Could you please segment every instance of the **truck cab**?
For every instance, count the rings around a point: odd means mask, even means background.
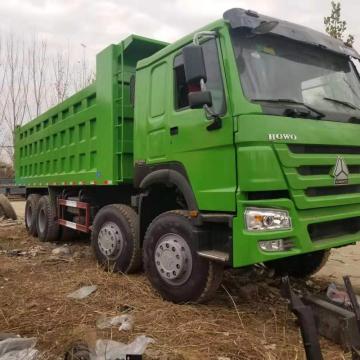
[[[352,244],[359,239],[360,221],[360,127],[360,84],[356,64],[360,56],[354,49],[346,47],[342,42],[310,29],[241,9],[232,9],[224,13],[223,19],[209,25],[139,62],[136,73],[134,146],[135,184],[148,192],[142,199],[142,219],[152,219],[165,211],[180,206],[170,203],[178,201],[192,214],[192,222],[197,226],[196,244],[197,254],[212,261],[234,267],[263,263],[279,272],[301,277],[313,274],[326,262],[330,248]],[[160,281],[171,282],[165,265],[161,261],[157,268]],[[154,248],[148,255],[149,261],[158,255],[160,260],[167,254]],[[167,234],[157,229],[155,243]],[[175,286],[180,275],[171,275]],[[142,228],[147,229],[149,224],[145,221]]]

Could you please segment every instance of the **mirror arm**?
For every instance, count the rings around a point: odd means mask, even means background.
[[[201,40],[203,40],[207,38],[215,38],[217,35],[216,31],[202,31],[194,34],[193,40],[193,44],[196,45],[200,45]]]
[[[210,131],[216,130],[221,128],[222,126],[222,120],[219,115],[219,114],[214,113],[208,105],[204,105],[204,110],[206,114],[206,115],[210,117],[212,121],[210,125],[207,126],[207,130]]]
[[[204,110],[207,116],[211,118],[212,122],[211,124],[207,126],[207,130],[210,131],[220,129],[222,126],[222,121],[219,115],[219,114],[214,113],[208,105],[204,105]],[[212,38],[216,38],[218,32],[214,31],[202,31],[196,33],[193,38],[193,44],[199,46],[201,42],[205,40],[206,39]],[[201,91],[207,91],[207,88],[204,79],[200,79],[200,85]]]

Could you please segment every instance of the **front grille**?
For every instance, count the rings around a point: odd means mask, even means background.
[[[360,154],[360,147],[354,146],[344,146],[322,145],[308,145],[292,144],[287,145],[292,153],[301,154]]]
[[[360,192],[360,185],[348,185],[346,186],[322,187],[316,188],[309,188],[305,190],[305,194],[310,197],[322,196],[335,195],[340,195],[356,193]]]
[[[360,216],[351,218],[333,221],[318,223],[309,225],[308,228],[309,235],[312,241],[318,241],[332,238],[336,238],[342,236],[354,234],[360,231]]]
[[[330,174],[330,173],[333,168],[333,166],[329,165],[315,165],[313,166],[301,166],[297,168],[297,170],[299,174],[304,176],[315,175],[326,175]],[[347,165],[348,169],[351,174],[360,174],[360,165]]]
[[[290,144],[273,144],[276,150],[285,175],[289,185],[289,192],[297,208],[302,209],[355,204],[360,204],[360,146],[354,146],[350,142],[349,145]],[[344,161],[349,171],[348,180],[348,184],[344,185],[336,184],[336,180],[333,173],[336,169],[336,165],[339,158]]]

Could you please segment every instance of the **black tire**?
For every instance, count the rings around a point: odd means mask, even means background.
[[[184,303],[188,302],[197,303],[203,303],[211,299],[221,283],[223,272],[223,265],[220,263],[213,262],[199,256],[195,250],[196,234],[195,229],[188,216],[186,211],[176,210],[164,213],[155,218],[148,228],[145,237],[143,247],[143,261],[146,274],[153,287],[157,290],[164,299],[176,303]],[[183,268],[176,264],[182,273],[179,279],[170,280],[170,283],[163,278],[168,274],[165,269],[166,275],[160,275],[160,270],[164,273],[163,269],[158,270],[157,266],[162,266],[156,262],[154,257],[159,255],[157,248],[160,241],[164,241],[167,236],[172,236],[174,235],[186,242],[189,256],[192,264],[191,271],[189,265],[187,270],[185,264],[189,264],[190,260],[186,258],[182,263]],[[185,251],[183,246],[180,245],[181,251]],[[166,239],[165,244],[169,249]],[[181,276],[186,277],[181,281]],[[186,276],[182,274],[189,272]],[[177,242],[176,237],[173,241]],[[173,247],[171,251],[175,251]]]
[[[94,219],[91,237],[91,243],[96,258],[98,262],[105,270],[124,273],[131,273],[137,271],[141,266],[141,254],[139,236],[138,216],[136,212],[128,206],[121,204],[112,204],[104,207],[98,212]],[[109,246],[102,244],[101,237],[109,236]]]
[[[297,278],[305,278],[310,276],[318,272],[326,263],[330,255],[330,250],[323,250],[289,257],[267,262],[264,264],[269,268],[275,270],[276,274],[281,276],[286,274]]]
[[[2,209],[5,216],[6,217],[15,220],[17,220],[17,216],[15,211],[8,199],[5,195],[1,194],[0,195],[0,206]]]
[[[25,226],[29,234],[36,237],[37,235],[37,228],[36,224],[37,214],[37,208],[39,201],[41,197],[39,194],[30,194],[27,198],[25,208]]]
[[[40,199],[37,207],[36,226],[39,240],[43,242],[56,242],[59,238],[59,225],[56,220],[56,209],[51,203],[49,196],[42,196]]]

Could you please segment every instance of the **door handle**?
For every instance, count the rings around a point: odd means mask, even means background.
[[[178,134],[179,130],[177,126],[173,127],[171,127],[170,130],[170,135],[173,136]]]

